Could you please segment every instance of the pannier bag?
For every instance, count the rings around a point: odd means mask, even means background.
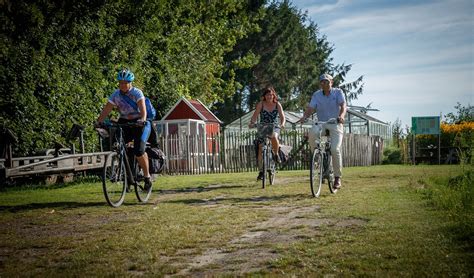
[[[282,163],[285,163],[289,161],[290,157],[290,153],[292,149],[292,146],[284,145],[280,145],[279,152],[280,159]]]
[[[146,147],[146,152],[148,156],[149,162],[149,172],[152,174],[157,174],[161,173],[164,169],[165,163],[165,159],[166,157],[162,150],[156,147]]]

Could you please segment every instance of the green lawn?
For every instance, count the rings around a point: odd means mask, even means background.
[[[148,204],[138,204],[133,192],[127,195],[124,205],[115,209],[106,205],[100,182],[85,181],[64,186],[16,188],[8,188],[0,192],[0,277],[25,276],[219,276],[253,275],[310,276],[338,275],[347,276],[474,276],[474,251],[471,234],[460,236],[454,232],[460,221],[467,222],[472,228],[473,214],[466,213],[463,218],[453,216],[453,211],[437,206],[432,193],[435,187],[463,171],[460,166],[378,166],[374,167],[356,167],[344,169],[343,188],[333,196],[325,186],[320,198],[311,198],[307,171],[282,171],[277,173],[276,184],[263,189],[255,179],[257,173],[242,173],[190,176],[160,176],[154,184],[154,192]]]

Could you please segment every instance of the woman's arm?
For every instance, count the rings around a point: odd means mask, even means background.
[[[137,105],[140,112],[140,119],[144,122],[146,121],[147,115],[146,107],[145,102],[145,98],[140,98],[142,99],[138,100]]]
[[[101,112],[99,118],[97,120],[98,123],[102,123],[108,115],[109,115],[113,108],[114,107],[112,103],[108,102],[107,102],[105,106]]]
[[[257,117],[261,111],[262,107],[262,102],[258,102],[260,103],[257,103],[256,108],[251,118],[249,125],[250,128],[254,127],[255,123],[256,123]]]
[[[280,127],[283,128],[284,128],[286,122],[286,118],[284,113],[283,110],[283,109],[280,103],[278,101],[277,105],[280,119]]]

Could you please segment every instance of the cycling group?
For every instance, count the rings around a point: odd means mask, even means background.
[[[313,196],[318,197],[320,193],[322,181],[327,180],[331,192],[335,193],[341,186],[342,168],[342,158],[341,149],[343,134],[343,126],[346,109],[346,102],[342,90],[338,88],[333,88],[333,77],[328,74],[322,74],[319,79],[321,89],[314,93],[302,117],[297,123],[304,123],[312,114],[316,112],[318,121],[315,122],[308,134],[309,145],[313,151],[310,168],[310,183]],[[262,186],[265,187],[265,180],[267,171],[270,184],[272,184],[275,176],[275,163],[280,163],[279,152],[279,142],[278,138],[281,128],[285,123],[285,117],[275,91],[271,86],[263,90],[262,99],[258,104],[249,124],[251,128],[257,126],[259,147],[258,154],[258,166],[260,170],[257,179],[262,181]],[[256,119],[260,115],[260,121],[256,125]],[[269,140],[272,151],[270,152]]]
[[[152,183],[146,146],[151,134],[156,145],[156,135],[153,129],[150,115],[147,115],[147,100],[141,90],[131,85],[134,80],[134,75],[129,69],[124,69],[118,72],[117,77],[119,88],[112,93],[97,120],[96,128],[114,128],[112,144],[111,148],[112,152],[106,159],[102,176],[104,193],[107,201],[110,205],[116,207],[121,205],[125,196],[125,192],[130,190],[130,186],[134,185],[136,195],[140,202],[146,202],[152,190]],[[346,105],[343,93],[340,89],[332,87],[333,79],[329,74],[323,74],[319,78],[321,89],[314,93],[308,106],[298,123],[302,123],[315,112],[319,121],[314,124],[309,134],[309,143],[313,152],[310,170],[311,188],[314,196],[319,196],[322,180],[327,179],[332,193],[341,187],[341,177],[342,159],[340,150],[342,142],[344,117],[346,112]],[[275,176],[276,163],[280,163],[279,150],[279,134],[281,129],[285,124],[285,116],[281,105],[278,101],[277,95],[273,87],[266,87],[252,117],[248,127],[258,127],[258,165],[260,170],[257,179],[262,181],[262,187],[265,187],[266,174],[268,173],[268,180],[273,183]],[[121,115],[116,123],[107,123],[103,122],[115,107]],[[330,141],[324,143],[320,140],[322,131],[329,132]],[[258,115],[260,120],[257,125],[256,122]],[[313,188],[318,185],[317,189]]]

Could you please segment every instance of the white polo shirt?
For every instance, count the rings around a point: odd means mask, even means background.
[[[344,95],[341,89],[337,88],[331,88],[330,92],[328,96],[324,95],[323,91],[321,90],[316,91],[312,96],[309,106],[316,110],[317,116],[319,121],[326,121],[332,118],[338,118],[340,109],[340,105],[346,102]]]

